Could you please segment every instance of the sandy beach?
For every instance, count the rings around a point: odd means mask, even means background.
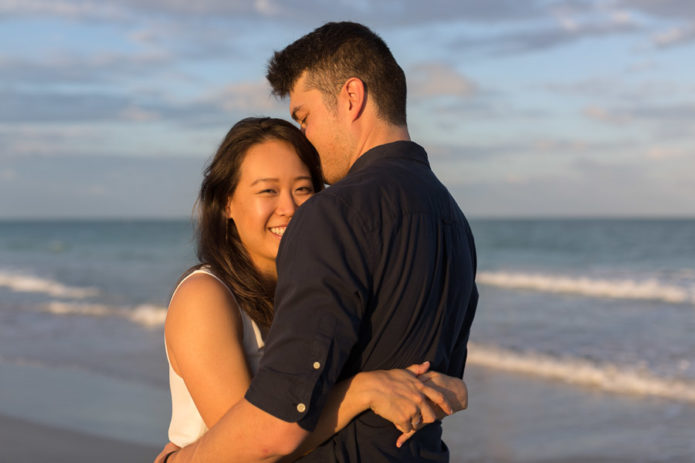
[[[4,462],[21,463],[50,462],[55,463],[100,462],[104,463],[143,462],[151,462],[160,450],[153,446],[148,446],[101,437],[34,423],[19,419],[0,415],[0,447],[3,453],[0,459]]]
[[[470,393],[470,409],[444,420],[444,438],[450,449],[452,463],[599,463],[630,463],[643,462],[692,463],[695,452],[695,407],[688,403],[640,396],[626,397],[555,381],[472,365],[467,368],[466,378]],[[168,391],[74,371],[69,376],[50,368],[31,366],[13,366],[0,364],[4,388],[0,397],[0,443],[2,450],[0,461],[13,463],[46,461],[57,462],[150,462],[164,442],[168,420]]]
[[[85,462],[120,463],[127,462],[132,463],[151,462],[160,449],[154,447],[111,439],[34,423],[11,417],[0,415],[0,445],[3,450],[1,461],[16,463],[32,463],[43,461],[54,463],[76,463]],[[618,457],[590,456],[560,457],[541,460],[524,460],[508,459],[497,455],[464,457],[457,453],[456,449],[460,446],[451,441],[455,446],[451,462],[481,463],[526,461],[530,462],[549,463],[631,463],[637,461],[652,461]],[[660,460],[674,463],[688,460]]]

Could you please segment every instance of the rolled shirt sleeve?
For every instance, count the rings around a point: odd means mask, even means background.
[[[283,237],[277,259],[278,281],[276,292],[274,321],[267,338],[263,359],[245,397],[249,402],[280,419],[290,422],[298,422],[302,428],[311,431],[315,427],[327,393],[340,378],[345,363],[358,340],[370,292],[370,245],[370,231],[356,210],[352,210],[339,198],[332,195],[329,189],[310,199],[296,213]]]

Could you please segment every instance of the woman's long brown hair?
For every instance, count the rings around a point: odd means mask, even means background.
[[[289,143],[310,172],[314,191],[319,192],[324,186],[318,154],[299,129],[283,119],[263,118],[247,118],[240,121],[229,130],[205,172],[198,199],[199,218],[197,228],[198,247],[197,253],[200,263],[193,268],[209,266],[214,274],[223,280],[232,291],[240,307],[266,332],[273,319],[273,299],[275,282],[263,277],[253,264],[239,236],[234,222],[226,217],[226,206],[239,181],[241,165],[248,149],[254,145],[270,140],[280,140]]]

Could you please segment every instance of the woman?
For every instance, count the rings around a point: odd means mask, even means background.
[[[275,260],[281,238],[297,207],[323,188],[319,159],[314,149],[297,128],[284,120],[265,118],[248,118],[237,123],[228,133],[206,171],[199,195],[198,256],[201,263],[186,273],[175,290],[169,306],[165,328],[166,349],[170,365],[170,381],[172,396],[172,418],[169,431],[169,440],[180,447],[195,441],[235,403],[243,397],[262,355],[263,337],[273,320],[273,293],[277,279]],[[429,380],[429,386],[421,386],[422,382],[404,369],[361,373],[333,388],[316,431],[309,437],[296,456],[310,450],[341,428],[358,414],[370,408],[391,421],[403,432],[399,445],[421,425],[466,407],[465,385],[458,379],[428,372],[420,379]],[[422,392],[440,406],[415,405]],[[417,374],[425,373],[427,364],[410,366],[410,371]],[[415,416],[420,407],[424,413],[422,417]]]

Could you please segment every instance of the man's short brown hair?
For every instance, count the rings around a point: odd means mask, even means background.
[[[337,94],[348,79],[352,77],[359,78],[365,86],[366,92],[376,103],[379,117],[393,124],[401,126],[406,125],[406,82],[404,73],[393,57],[388,47],[380,37],[363,25],[351,22],[330,22],[302,37],[279,52],[275,52],[269,63],[266,77],[271,85],[274,94],[283,97],[287,96],[303,73],[307,70],[307,81],[310,87],[320,89],[329,107],[335,106]]]

